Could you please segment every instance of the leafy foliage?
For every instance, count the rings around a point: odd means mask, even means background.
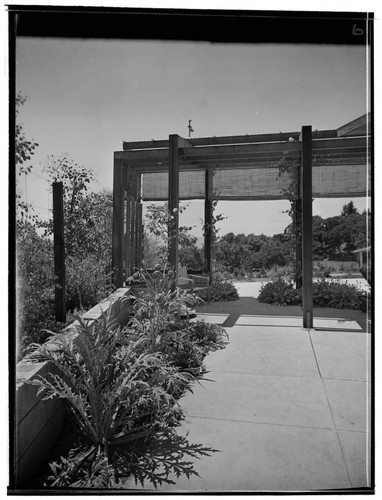
[[[182,291],[172,291],[172,274],[164,271],[145,276],[147,289],[137,299],[132,308],[133,321],[122,330],[106,312],[99,320],[89,324],[79,318],[78,335],[60,334],[52,335],[45,344],[31,346],[30,358],[37,361],[48,360],[56,366],[62,375],[51,373],[44,377],[35,376],[29,383],[38,387],[38,392],[45,399],[60,397],[68,402],[82,437],[72,448],[67,457],[50,463],[51,472],[44,485],[54,487],[103,488],[123,488],[130,476],[142,484],[147,480],[156,487],[164,482],[173,483],[170,473],[176,476],[197,474],[192,461],[183,459],[185,455],[194,459],[218,451],[199,444],[191,444],[185,437],[177,436],[174,430],[182,416],[182,411],[176,400],[186,389],[191,390],[191,382],[202,375],[201,366],[205,355],[211,350],[223,348],[227,343],[225,333],[221,327],[200,322],[192,323],[181,319],[184,306],[197,303],[198,299]]]
[[[340,309],[360,309],[360,299],[362,295],[362,291],[354,285],[351,285],[337,281],[329,281],[322,279],[313,284],[313,304],[317,307],[330,307]]]
[[[54,275],[53,244],[50,238],[42,236],[38,233],[39,224],[33,223],[25,219],[18,219],[17,230],[17,312],[19,339],[18,356],[22,357],[28,344],[32,342],[43,342],[47,336],[46,330],[61,331],[63,323],[56,323],[54,305],[56,280]],[[108,224],[107,207],[105,203],[104,216],[101,212],[101,203],[97,203],[93,214],[95,218],[99,208],[99,218],[97,222],[97,228],[90,229],[88,237],[81,237],[78,246],[82,246],[82,252],[66,257],[66,289],[67,311],[92,307],[112,291],[110,254],[111,244],[111,231],[105,230],[102,235],[102,216]],[[99,201],[102,197],[94,197]],[[100,236],[96,236],[99,230]]]
[[[283,234],[277,234],[271,237],[263,235],[248,234],[250,235],[227,233],[216,244],[216,257],[217,263],[226,267],[231,274],[238,270],[248,272],[268,270],[275,266],[284,266],[294,261],[296,239],[294,234],[296,221],[287,227]],[[371,227],[371,214],[366,212],[360,213],[353,207],[345,205],[342,211],[342,215],[331,217],[324,219],[319,216],[313,216],[313,255],[315,260],[329,260],[356,261],[356,255],[352,252],[356,249],[370,245],[370,233],[368,241],[367,234],[367,226]],[[294,278],[299,271],[296,267],[293,272]],[[291,213],[295,218],[295,207]]]
[[[44,485],[53,488],[63,488],[67,487],[78,488],[104,488],[115,487],[114,482],[114,469],[103,452],[100,447],[91,446],[90,448],[83,450],[81,448],[71,450],[67,458],[61,457],[59,462],[55,462],[50,463],[51,473],[47,478]]]
[[[116,468],[118,472],[119,485],[123,481],[123,477],[131,476],[134,480],[136,484],[140,483],[143,487],[146,480],[156,488],[164,483],[169,484],[176,484],[172,477],[179,478],[182,474],[189,478],[192,476],[199,476],[198,472],[194,469],[194,461],[204,456],[208,456],[219,451],[215,449],[201,444],[190,443],[186,436],[178,435],[173,429],[168,432],[159,432],[147,443],[135,446],[130,452],[125,451],[116,453]]]
[[[187,317],[187,307],[194,307],[203,300],[183,290],[173,287],[173,274],[165,269],[161,272],[157,271],[152,274],[144,273],[142,277],[146,286],[139,294],[133,307],[131,321],[124,333],[134,341],[140,338],[142,348],[148,352],[162,352],[170,365],[178,366],[183,375],[183,383],[171,390],[178,396],[189,386],[189,382],[204,371],[202,364],[205,356],[210,349],[214,348],[210,338],[212,334],[207,332],[204,338],[201,333],[194,335],[194,331],[199,331],[203,328],[198,324],[182,319]],[[215,333],[216,348],[219,342],[223,343],[224,331],[218,327]],[[209,331],[210,327],[205,325],[205,331]]]
[[[209,291],[209,299],[211,302],[228,301],[233,301],[239,298],[238,292],[236,288],[232,283],[221,277],[220,277],[219,273],[214,273],[211,285]],[[198,291],[199,297],[206,301],[208,298],[208,291],[205,289]]]
[[[247,271],[252,271],[252,269],[268,269],[275,265],[285,265],[290,258],[290,250],[283,239],[276,236],[270,237],[263,235],[258,236],[253,234],[247,235],[241,234],[237,235],[229,233],[220,238],[216,245],[216,258],[218,262],[226,267],[231,273],[238,269],[243,269]]]
[[[71,451],[66,459],[61,456],[59,461],[55,461],[50,464],[51,471],[43,485],[52,488],[109,489],[108,488],[118,489],[131,488],[132,482],[143,485],[147,482],[155,488],[163,484],[176,484],[172,477],[179,478],[182,474],[188,478],[199,475],[194,466],[194,461],[202,456],[209,456],[219,450],[199,444],[189,442],[186,436],[180,436],[173,429],[169,429],[165,432],[158,432],[151,437],[150,441],[138,441],[128,447],[117,447],[112,450],[108,459],[100,449],[92,446],[88,449],[82,444]]]
[[[147,211],[145,216],[147,233],[144,239],[144,244],[145,266],[154,268],[157,265],[162,266],[166,264],[168,260],[168,247],[171,236],[171,226],[175,218],[175,214],[170,214],[168,208],[167,204],[156,205],[152,204],[147,206]],[[203,265],[202,258],[199,250],[197,247],[197,238],[189,233],[194,228],[191,226],[179,226],[178,231],[179,259],[180,264],[193,269],[200,269]],[[178,217],[186,210],[188,205],[179,205]],[[154,257],[153,251],[157,250]]]
[[[43,170],[49,177],[52,182],[62,182],[64,195],[64,216],[65,238],[65,248],[66,254],[70,256],[83,253],[84,250],[88,252],[95,240],[88,242],[86,237],[89,235],[89,229],[95,226],[92,216],[92,205],[86,196],[88,185],[95,179],[93,171],[82,166],[73,161],[68,153],[64,153],[57,157],[53,155],[49,156],[46,161]],[[53,235],[53,222],[52,218],[46,226],[46,235]]]
[[[329,281],[324,279],[321,279],[313,283],[313,303],[314,307],[326,307],[342,309],[359,309],[361,304],[362,291],[354,285],[351,285],[334,280]],[[302,301],[301,291],[295,289],[293,283],[280,278],[276,280],[266,283],[260,290],[258,298],[259,302],[281,305],[301,305]]]
[[[66,273],[66,293],[67,307],[69,311],[92,307],[109,293],[113,287],[111,281],[112,192],[105,190],[99,193],[87,193],[87,186],[94,178],[92,171],[78,165],[66,154],[57,158],[53,156],[48,158],[45,169],[52,181],[63,181],[65,188],[64,193]],[[22,357],[29,342],[41,342],[47,337],[46,330],[59,331],[64,325],[55,322],[54,300],[56,281],[54,274],[53,247],[51,239],[53,232],[53,220],[42,222],[33,213],[32,208],[22,201],[17,202],[17,292],[19,344],[18,355]],[[41,236],[38,231],[45,227],[45,233]]]
[[[114,288],[111,280],[112,272],[108,270],[110,262],[103,259],[98,259],[96,255],[92,254],[84,255],[83,257],[77,256],[71,256],[66,259],[66,278],[67,282],[66,289],[66,305],[68,310],[74,311],[75,309],[82,310],[90,308],[99,302],[109,294]]]
[[[174,398],[164,388],[176,382],[176,369],[166,365],[162,353],[141,352],[141,341],[131,342],[113,322],[112,318],[105,313],[100,319],[89,325],[79,318],[78,335],[73,338],[66,334],[57,334],[49,338],[47,344],[30,346],[35,349],[29,357],[36,361],[49,360],[62,372],[63,376],[50,373],[46,377],[36,376],[30,383],[39,387],[38,394],[42,393],[44,399],[59,397],[68,401],[79,428],[88,441],[108,456],[109,446],[125,444],[142,436],[147,437],[156,429],[174,422]]]
[[[16,117],[15,140],[15,152],[16,156],[15,158],[17,170],[18,175],[27,174],[31,172],[32,166],[27,164],[31,158],[34,153],[34,151],[38,145],[34,140],[31,141],[26,139],[23,126],[18,120],[21,106],[27,101],[27,97],[23,96],[19,91],[16,97]]]
[[[31,342],[43,342],[47,336],[45,329],[54,329],[54,292],[55,282],[53,268],[53,251],[52,242],[39,236],[34,225],[24,220],[19,223],[16,246],[17,258],[16,290],[17,306],[17,318],[19,335],[17,353],[19,358],[23,355],[27,346]],[[56,326],[62,328],[62,324]]]
[[[270,281],[261,287],[258,297],[258,302],[268,303],[278,305],[292,305],[301,304],[301,292],[295,289],[293,283],[285,280],[281,278],[279,278],[274,281]]]

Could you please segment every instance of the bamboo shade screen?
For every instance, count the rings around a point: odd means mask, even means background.
[[[297,196],[296,181],[296,176],[291,174],[289,170],[280,171],[279,165],[283,163],[280,158],[280,162],[273,162],[257,168],[240,168],[215,170],[213,180],[213,192],[211,199],[253,200],[292,199]],[[313,198],[321,198],[359,196],[371,196],[371,176],[370,161],[367,156],[346,159],[346,156],[313,154],[312,182],[313,186]],[[205,199],[205,170],[197,171],[181,171],[179,175],[179,198],[184,200],[197,199]],[[168,173],[147,173],[142,175],[143,201],[149,201],[168,200]],[[295,158],[293,164],[294,169],[298,168],[299,161]]]

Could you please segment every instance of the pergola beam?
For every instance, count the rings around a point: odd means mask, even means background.
[[[262,143],[253,144],[209,146],[201,147],[187,146],[188,141],[182,139],[182,144],[188,147],[178,146],[179,166],[180,170],[215,168],[233,168],[231,164],[257,162],[264,163],[264,168],[272,167],[272,161],[281,161],[283,156],[293,157],[298,155],[301,147],[300,141],[288,142]],[[313,153],[317,161],[321,155],[325,161],[345,161],[345,158],[352,159],[362,158],[366,159],[368,155],[367,142],[366,137],[351,137],[335,139],[319,139],[312,141]],[[168,161],[168,149],[152,149],[148,150],[121,151],[115,153],[115,160],[123,160],[126,167],[137,168],[147,170],[163,171],[167,169]]]
[[[253,135],[222,136],[218,137],[192,138],[187,139],[190,145],[194,146],[224,144],[234,144],[260,142],[274,142],[287,141],[291,138],[297,141],[301,132],[285,132],[283,133],[257,134]],[[169,148],[169,140],[152,140],[150,141],[131,141],[129,142],[123,141],[123,150],[144,149]],[[323,130],[313,132],[313,138],[326,138],[337,137],[337,130]]]

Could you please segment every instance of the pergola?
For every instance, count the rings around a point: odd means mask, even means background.
[[[123,286],[123,272],[132,273],[134,268],[139,268],[142,260],[142,201],[168,200],[169,210],[172,215],[169,260],[176,273],[178,268],[178,212],[180,199],[205,199],[205,270],[210,273],[212,260],[212,240],[213,200],[260,200],[281,199],[298,200],[302,216],[302,253],[303,327],[313,328],[312,271],[312,198],[347,197],[365,197],[371,195],[371,156],[370,115],[365,115],[337,129],[313,131],[311,126],[303,126],[301,132],[198,138],[185,139],[176,134],[170,135],[168,140],[133,142],[123,142],[123,151],[114,152],[113,219],[113,236],[112,249],[115,286]]]

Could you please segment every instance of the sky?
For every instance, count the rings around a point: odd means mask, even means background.
[[[313,130],[337,128],[367,112],[366,71],[366,53],[363,47],[353,46],[266,44],[247,45],[194,42],[111,40],[80,40],[33,38],[18,38],[16,46],[16,89],[29,98],[19,114],[27,137],[40,143],[31,161],[33,167],[32,174],[20,180],[19,187],[23,196],[43,218],[47,218],[51,204],[50,186],[41,167],[49,154],[70,153],[74,161],[94,170],[98,180],[93,189],[112,188],[113,152],[122,149],[122,141],[166,139],[170,133],[188,137],[188,120],[191,119],[195,137],[298,131],[302,125],[312,125]],[[218,209],[226,218],[220,225],[220,235],[230,232],[238,233],[273,234],[282,232],[291,220],[284,212],[289,206],[287,201],[225,202],[218,203]],[[180,223],[196,226],[194,233],[200,236],[204,202],[196,201],[190,203]],[[314,201],[314,213],[326,217],[339,214],[348,199],[322,200]],[[353,201],[359,210],[366,208],[366,199],[358,198]]]

